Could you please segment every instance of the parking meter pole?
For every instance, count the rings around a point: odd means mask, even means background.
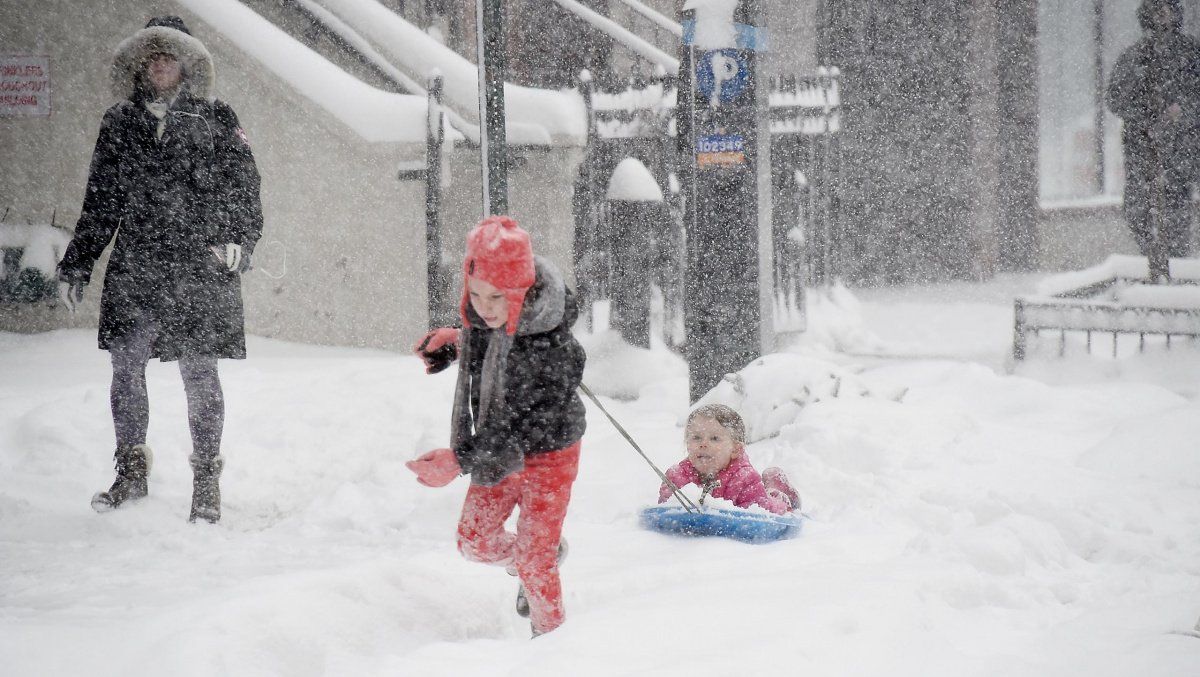
[[[503,215],[508,213],[507,198],[507,162],[504,89],[505,64],[504,9],[502,0],[476,0],[476,20],[481,162],[482,182],[482,212],[484,217],[495,214]]]
[[[691,401],[695,402],[730,373],[741,369],[764,352],[764,318],[770,318],[773,294],[771,253],[769,136],[765,118],[767,87],[759,88],[759,55],[765,47],[765,16],[761,0],[741,0],[733,7],[733,0],[692,0],[685,6],[677,119],[682,157],[687,158],[684,182],[686,243],[684,315]]]

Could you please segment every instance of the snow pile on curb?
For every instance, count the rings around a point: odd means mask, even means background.
[[[828,399],[876,397],[865,382],[845,368],[823,360],[791,353],[776,353],[759,358],[737,373],[728,375],[696,403],[696,407],[708,404],[725,404],[740,413],[746,425],[747,443],[753,443],[775,436],[785,426],[794,422],[808,405]],[[903,389],[881,395],[888,399],[899,400],[903,395]]]
[[[579,340],[587,355],[584,382],[595,394],[623,400],[637,399],[646,387],[664,380],[687,378],[688,370],[686,363],[682,358],[661,345],[649,350],[633,346],[625,342],[617,330],[607,330],[598,333],[579,335]]]
[[[866,327],[863,317],[861,303],[849,289],[839,282],[829,287],[810,289],[806,290],[806,304],[807,324],[806,331],[797,338],[796,346],[806,348],[819,347],[836,352],[851,353],[875,353],[884,351],[886,347],[884,342]]]

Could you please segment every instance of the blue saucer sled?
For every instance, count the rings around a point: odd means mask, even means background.
[[[654,506],[642,509],[640,518],[641,526],[653,531],[684,536],[720,536],[751,543],[765,543],[794,537],[801,532],[802,518],[798,515],[778,515],[738,510],[720,509],[709,509],[691,513],[680,507]]]

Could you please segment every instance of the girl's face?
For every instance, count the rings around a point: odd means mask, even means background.
[[[181,66],[174,56],[163,53],[159,53],[150,57],[146,66],[146,77],[153,88],[159,93],[169,91],[180,84],[182,77]]]
[[[496,329],[504,326],[508,318],[508,299],[498,288],[485,281],[472,277],[467,277],[467,285],[470,302],[472,307],[489,328]]]
[[[712,418],[698,416],[688,423],[685,429],[685,439],[689,460],[700,474],[706,476],[713,476],[726,468],[732,459],[738,456],[742,449],[742,444],[734,439],[729,431]]]

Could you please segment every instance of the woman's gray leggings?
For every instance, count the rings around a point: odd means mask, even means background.
[[[118,448],[125,448],[145,443],[149,418],[149,407],[145,371],[157,332],[153,325],[146,324],[135,327],[119,344],[109,347],[113,368],[110,400]],[[190,356],[179,359],[179,367],[187,399],[188,415],[194,454],[201,458],[213,458],[219,454],[223,426],[224,412],[223,394],[218,373],[217,358],[208,356]]]

